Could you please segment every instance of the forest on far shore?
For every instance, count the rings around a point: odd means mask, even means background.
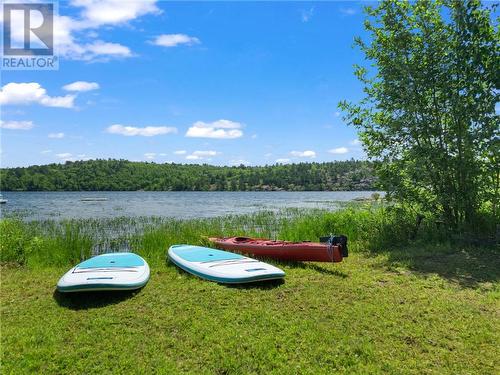
[[[5,191],[135,191],[139,190],[154,191],[327,191],[354,190],[376,190],[376,181],[372,162],[354,160],[317,163],[280,164],[265,166],[221,166],[165,163],[161,164],[146,162],[133,162],[125,160],[99,160],[80,161],[27,167],[5,168],[0,170],[0,190]]]

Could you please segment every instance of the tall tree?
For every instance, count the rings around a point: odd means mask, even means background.
[[[360,131],[361,139],[369,157],[376,161],[381,183],[390,195],[401,201],[414,204],[441,217],[450,228],[457,229],[474,222],[475,216],[482,207],[490,205],[495,211],[498,203],[499,165],[499,118],[495,111],[495,106],[499,99],[499,83],[500,75],[498,18],[493,19],[493,9],[483,6],[479,0],[418,1],[384,0],[375,8],[367,7],[365,26],[371,38],[367,43],[358,37],[354,42],[360,47],[369,63],[369,67],[355,66],[355,73],[364,86],[365,97],[358,103],[341,102],[338,106],[346,112],[345,119]]]

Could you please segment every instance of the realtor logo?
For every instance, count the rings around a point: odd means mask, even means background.
[[[13,70],[51,70],[58,69],[58,59],[54,52],[54,3],[3,3],[3,44],[2,69]]]

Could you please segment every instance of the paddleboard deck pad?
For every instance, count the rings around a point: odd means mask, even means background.
[[[168,253],[169,259],[180,268],[192,274],[208,280],[223,283],[231,283],[233,284],[255,282],[266,280],[281,279],[286,275],[281,269],[266,263],[234,253],[204,247],[188,245],[174,245],[169,248]]]
[[[141,257],[133,253],[110,253],[93,257],[75,266],[62,276],[57,285],[58,291],[63,292],[96,291],[127,290],[132,290],[141,288],[148,282],[150,275],[150,270],[146,261]]]

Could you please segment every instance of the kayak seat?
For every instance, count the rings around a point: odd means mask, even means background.
[[[247,242],[251,240],[250,238],[246,237],[235,237],[234,240],[236,242]]]

